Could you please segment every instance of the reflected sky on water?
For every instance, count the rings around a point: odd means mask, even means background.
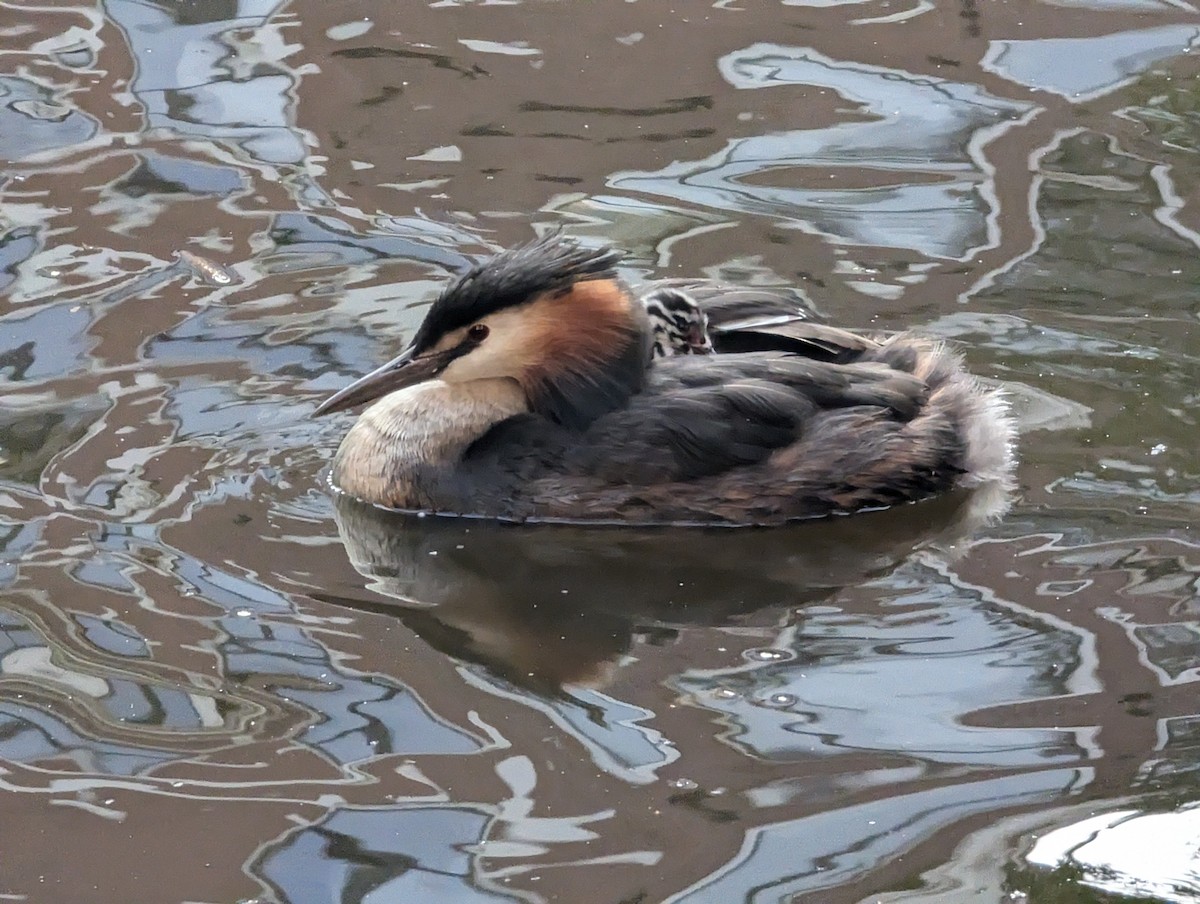
[[[215,0],[185,4],[111,1],[92,5],[0,6],[0,776],[10,827],[0,894],[28,901],[719,901],[1002,900],[1013,891],[1051,902],[1059,854],[1022,859],[1033,837],[1107,811],[1191,813],[1200,763],[1200,558],[1195,541],[1200,187],[1197,11],[1187,2],[805,2],[592,6],[441,1],[409,7]],[[308,418],[320,399],[400,348],[447,277],[483,255],[552,227],[627,248],[626,277],[710,276],[750,285],[797,287],[831,321],[858,328],[918,327],[960,345],[972,369],[1010,391],[1023,431],[1016,497],[965,497],[776,531],[646,531],[510,526],[390,516],[329,496],[324,470],[347,421]],[[1095,867],[1095,845],[1075,858],[1118,889],[1129,866]]]

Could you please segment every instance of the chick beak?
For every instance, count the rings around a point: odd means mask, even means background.
[[[705,328],[701,325],[697,324],[691,324],[688,329],[685,340],[692,354],[707,354],[712,353],[713,349]]]
[[[314,417],[345,410],[374,400],[391,392],[423,382],[437,375],[448,362],[446,353],[417,356],[411,347],[393,359],[355,381],[321,403],[313,413]]]

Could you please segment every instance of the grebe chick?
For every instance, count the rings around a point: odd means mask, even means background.
[[[652,352],[656,358],[693,354],[700,355],[713,353],[713,347],[709,334],[708,317],[696,300],[682,290],[669,287],[653,289],[641,299],[649,318],[652,334]]]
[[[943,344],[905,332],[879,340],[815,323],[770,316],[712,318],[721,309],[722,289],[688,293],[708,315],[716,354],[652,357],[652,329],[644,305],[616,278],[617,251],[590,249],[554,235],[496,255],[453,281],[434,303],[402,354],[333,395],[315,410],[318,415],[372,402],[346,434],[334,458],[331,481],[348,495],[386,507],[505,519],[645,523],[770,524],[913,501],[959,487],[1010,483],[1013,429],[1003,398],[974,379]]]

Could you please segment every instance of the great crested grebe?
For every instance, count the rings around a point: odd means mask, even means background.
[[[459,277],[436,300],[404,352],[332,396],[316,409],[316,416],[371,402],[343,439],[334,459],[331,480],[339,490],[367,502],[394,508],[505,519],[643,523],[770,524],[915,501],[953,488],[1010,481],[1014,428],[1001,395],[979,383],[941,343],[904,332],[880,340],[811,322],[800,307],[775,293],[674,280],[662,284],[703,309],[715,354],[652,355],[653,333],[645,304],[616,278],[617,250],[588,248],[554,234],[495,256]]]

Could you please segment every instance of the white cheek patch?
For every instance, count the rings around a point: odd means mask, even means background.
[[[524,318],[517,311],[503,311],[485,318],[478,322],[489,327],[489,334],[478,345],[454,360],[443,372],[441,376],[444,381],[453,383],[502,378],[518,378],[530,362],[530,357],[538,351],[531,348],[528,340],[530,323],[527,314]],[[469,334],[464,329],[464,336]]]

